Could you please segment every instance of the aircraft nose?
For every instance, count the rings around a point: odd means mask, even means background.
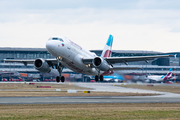
[[[46,43],[46,49],[49,50],[53,48],[53,46],[52,41],[48,40]]]
[[[54,43],[54,41],[48,40],[46,43],[46,48],[49,53],[54,56],[57,57],[57,53],[55,52],[57,51],[56,48],[57,50],[56,45],[58,43]]]

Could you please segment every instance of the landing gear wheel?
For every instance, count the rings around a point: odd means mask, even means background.
[[[100,75],[100,80],[102,83],[103,79],[103,75]]]
[[[61,76],[61,82],[64,82],[65,81],[65,77],[63,76]]]
[[[97,74],[95,77],[95,81],[98,82],[98,78],[99,79]]]
[[[64,67],[65,66],[62,66],[61,62],[62,58],[60,57],[57,58],[57,63],[56,68],[59,73],[59,76],[56,77],[56,81],[59,82],[60,82],[61,79],[61,82],[64,82],[65,80],[64,76],[61,76],[62,71]]]
[[[60,83],[58,82],[60,82],[60,77],[58,75],[56,78],[56,82]]]

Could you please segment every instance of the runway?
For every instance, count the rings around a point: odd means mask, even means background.
[[[134,97],[124,96],[119,97],[113,96],[109,97],[105,97],[101,96],[103,97],[1,97],[0,100],[0,104],[75,104],[92,103],[180,103],[180,101],[179,97],[168,98],[166,97],[158,97],[152,96],[154,97],[144,96],[132,96]]]
[[[144,93],[155,93],[160,94],[162,95],[148,96],[117,96],[104,96],[96,97],[98,96],[90,97],[47,97],[0,97],[0,104],[74,104],[78,103],[78,104],[97,103],[180,103],[180,94],[171,93],[167,92],[163,92],[148,90],[144,90],[138,89],[128,88],[113,86],[112,84],[94,83],[93,84],[89,83],[72,83],[75,85],[79,86],[94,89],[91,91],[98,91],[117,92],[132,92],[137,93],[135,92]]]

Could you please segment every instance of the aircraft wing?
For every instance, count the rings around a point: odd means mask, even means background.
[[[110,69],[113,70],[124,70],[137,69],[141,69],[141,67],[114,67]]]
[[[24,59],[25,60],[21,59],[4,59],[5,62],[12,62],[23,63],[26,67],[28,63],[29,64],[33,64],[35,60],[35,59],[26,60]],[[54,64],[57,64],[57,60],[55,59],[44,59],[46,62],[50,62]]]
[[[126,63],[130,62],[141,61],[146,61],[147,62],[149,60],[154,60],[156,58],[171,57],[175,56],[173,55],[156,55],[154,56],[142,56],[128,57],[112,57],[104,58],[109,64],[122,63],[128,64]],[[88,64],[92,63],[92,62],[94,58],[83,58],[82,60],[84,64]]]
[[[131,57],[112,57],[106,58],[106,61],[110,62],[111,64],[120,63],[125,63],[129,62],[142,61],[154,60],[156,58],[171,57],[174,55],[157,55],[155,56],[145,56]]]

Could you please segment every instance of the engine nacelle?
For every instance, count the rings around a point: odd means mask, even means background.
[[[95,67],[102,71],[108,71],[110,68],[109,64],[105,61],[107,60],[104,60],[104,59],[100,57],[96,57],[95,59],[94,57],[93,63],[92,63],[94,67]]]
[[[35,69],[36,69],[41,72],[48,73],[52,70],[51,69],[48,64],[44,59],[37,59],[34,61],[34,65]]]

